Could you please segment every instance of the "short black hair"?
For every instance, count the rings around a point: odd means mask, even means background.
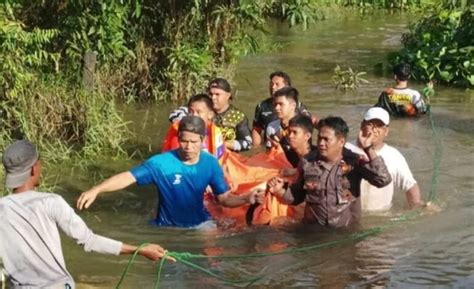
[[[178,135],[180,135],[180,133],[185,131],[193,133],[198,134],[202,137],[204,137],[206,132],[206,125],[204,121],[204,120],[197,116],[190,115],[186,115],[188,116],[183,117],[180,122],[178,128]]]
[[[334,130],[337,137],[341,137],[341,136],[347,139],[347,137],[349,132],[349,128],[346,122],[340,117],[335,116],[331,116],[320,120],[318,124],[318,130],[321,130],[322,127],[328,127]]]
[[[289,120],[289,127],[297,127],[302,128],[305,132],[309,132],[311,135],[313,132],[313,124],[312,120],[309,116],[300,114],[298,114]]]
[[[397,64],[393,69],[393,72],[397,79],[401,81],[406,81],[410,78],[411,72],[411,67],[409,64],[403,63],[399,63],[401,64]]]
[[[291,86],[291,80],[290,76],[286,73],[282,71],[276,71],[272,73],[271,73],[269,77],[270,81],[271,80],[275,77],[279,77],[283,78],[286,85]]]
[[[201,93],[200,94],[196,94],[192,96],[189,100],[187,105],[188,107],[189,108],[193,103],[198,102],[204,102],[209,109],[212,110],[213,110],[213,104],[211,99],[208,94]]]
[[[276,91],[273,95],[274,98],[279,97],[285,97],[292,100],[296,103],[298,103],[298,99],[299,93],[297,89],[292,87],[287,86],[287,87],[280,88],[280,89]]]

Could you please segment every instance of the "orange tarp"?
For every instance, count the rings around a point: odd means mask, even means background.
[[[222,162],[227,181],[237,188],[235,194],[241,194],[246,193],[253,189],[259,188],[265,190],[267,181],[276,176],[279,176],[281,169],[292,168],[281,149],[276,149],[266,153],[259,153],[250,157],[246,157],[236,153],[227,151]],[[264,204],[260,205],[254,210],[252,224],[270,224],[273,219],[277,217],[295,217],[296,215],[294,208],[281,203],[271,194],[267,193]],[[212,207],[217,205],[208,201],[208,207],[214,218],[231,217],[241,221],[250,206],[244,206],[236,208],[226,208],[222,207],[218,208]]]
[[[226,179],[230,186],[236,188],[235,193],[240,194],[246,193],[255,188],[265,189],[267,181],[274,177],[279,175],[282,169],[293,168],[287,160],[281,148],[274,149],[267,153],[263,152],[249,157],[233,152],[224,149],[223,154],[219,154],[219,160],[222,165]],[[254,209],[252,224],[269,224],[275,217],[296,217],[294,207],[282,204],[271,194],[267,193],[264,204],[258,206]],[[225,208],[216,203],[213,199],[211,194],[207,194],[205,200],[206,206],[213,217],[217,220],[225,218],[232,218],[242,222],[249,207],[248,205],[235,208]],[[178,124],[173,124],[168,131],[163,143],[162,152],[169,150],[176,149],[179,145],[177,138],[177,130]],[[219,131],[215,131],[208,129],[208,131],[212,131],[219,135]],[[211,135],[208,139],[219,137]]]

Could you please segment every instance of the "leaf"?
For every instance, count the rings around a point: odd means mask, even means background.
[[[454,76],[448,71],[441,71],[440,74],[441,78],[445,81],[449,82]]]
[[[467,79],[472,87],[473,85],[474,87],[474,74],[473,76],[472,74],[468,76]]]

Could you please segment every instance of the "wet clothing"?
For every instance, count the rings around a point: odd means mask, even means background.
[[[258,104],[255,109],[255,113],[253,123],[253,129],[257,129],[259,131],[265,131],[268,124],[273,121],[278,119],[275,113],[273,102],[273,97],[269,97],[263,101]],[[311,117],[311,113],[307,109],[299,100],[297,106],[297,112],[307,115]]]
[[[122,247],[122,243],[93,233],[84,222],[65,201],[60,195],[28,191],[7,196],[0,199],[0,257],[3,261],[8,278],[13,288],[74,288],[75,284],[71,275],[67,270],[62,251],[58,228],[68,236],[72,238],[88,252],[92,251],[107,254],[119,255]]]
[[[214,123],[208,122],[206,129],[206,134],[203,141],[202,145],[202,149],[208,152],[213,155],[218,159],[221,160],[225,152],[225,146],[223,137],[220,129]],[[164,152],[175,149],[179,148],[178,134],[178,130],[180,121],[176,121],[171,124],[165,137],[162,146],[162,152]]]
[[[383,108],[393,116],[416,116],[423,113],[427,113],[427,107],[424,100],[418,91],[408,88],[398,89],[400,88],[388,88],[383,91],[379,97],[377,104],[374,106]]]
[[[228,109],[224,112],[216,115],[214,119],[214,123],[220,128],[223,135],[225,141],[233,141],[233,151],[243,151],[251,149],[252,142],[251,133],[248,124],[248,120],[245,114],[241,111],[232,105],[230,105]]]
[[[372,185],[363,179],[361,185],[361,201],[362,211],[367,211],[371,212],[378,211],[382,211],[390,209],[392,205],[392,200],[395,188],[405,193],[417,183],[413,176],[407,163],[404,157],[398,150],[391,146],[384,144],[382,148],[376,151],[377,155],[381,156],[384,160],[388,170],[391,174],[392,182],[384,187],[378,188]],[[355,145],[356,141],[352,143],[346,143],[346,148],[358,154],[365,156],[365,152],[360,148]]]
[[[158,226],[166,226],[193,227],[211,219],[210,215],[204,206],[204,196],[207,186],[211,186],[213,194],[217,196],[226,192],[228,187],[224,180],[223,172],[216,158],[207,152],[201,151],[198,162],[194,164],[190,165],[183,163],[178,154],[178,150],[173,150],[168,152],[153,156],[142,164],[134,168],[130,171],[135,178],[138,185],[144,185],[153,184],[157,187],[159,196],[158,210],[155,222]]]
[[[325,162],[319,158],[317,151],[313,151],[304,157],[299,167],[300,172],[298,180],[288,188],[284,196],[285,199],[295,205],[306,202],[303,220],[303,222],[332,227],[345,227],[358,222],[360,215],[360,183],[362,179],[366,179],[372,184],[378,187],[384,186],[391,182],[391,177],[383,160],[381,157],[377,157],[369,162],[365,162],[356,154],[345,149],[341,161],[337,164],[332,164]]]
[[[269,123],[267,127],[265,132],[266,140],[265,144],[268,149],[272,147],[272,144],[270,140],[275,137],[273,136],[277,136],[279,140],[279,143],[288,161],[295,168],[298,166],[300,159],[296,152],[292,150],[289,144],[287,137],[287,127],[282,127],[281,123],[282,122],[278,119]],[[317,148],[311,145],[311,140],[310,138],[309,143],[312,149]]]

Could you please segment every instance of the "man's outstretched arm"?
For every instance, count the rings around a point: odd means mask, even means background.
[[[93,203],[98,195],[105,192],[111,192],[119,190],[127,187],[136,182],[136,180],[132,173],[128,171],[126,171],[113,176],[107,179],[98,185],[93,187],[87,191],[83,192],[78,199],[76,205],[79,210],[86,209]]]
[[[257,190],[253,191],[243,194],[238,195],[234,193],[230,190],[225,193],[217,196],[218,203],[223,206],[228,207],[237,207],[242,205],[249,204],[262,203],[265,195],[265,191],[261,190]]]
[[[141,247],[136,247],[138,246],[131,245],[124,243],[122,243],[122,245],[120,253],[121,255],[128,254],[132,254],[136,251],[138,250],[138,254],[149,259],[149,260],[156,261],[160,259],[166,254],[167,250],[163,249],[160,245],[156,244],[148,244]],[[173,258],[168,256],[165,258],[171,261],[175,262],[177,261]]]

